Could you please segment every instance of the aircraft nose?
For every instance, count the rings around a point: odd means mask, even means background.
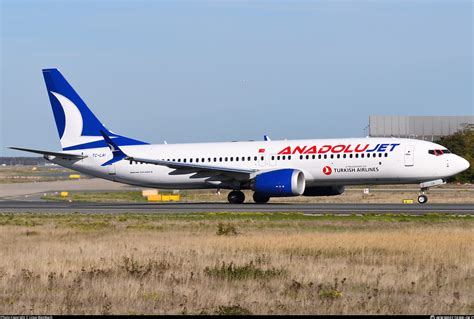
[[[465,159],[461,157],[459,157],[458,164],[459,165],[457,165],[460,171],[461,172],[466,170],[470,167],[470,163]]]

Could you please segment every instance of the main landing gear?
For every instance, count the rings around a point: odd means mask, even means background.
[[[243,192],[236,190],[232,190],[228,195],[228,199],[229,203],[234,204],[242,204],[245,200],[245,196]]]
[[[243,192],[238,190],[232,190],[228,195],[228,199],[229,203],[234,204],[242,204],[245,200],[245,196]],[[264,194],[256,192],[254,192],[253,197],[255,203],[259,204],[263,204],[268,202],[270,198],[270,197]]]
[[[254,192],[253,197],[254,201],[258,204],[268,203],[267,202],[269,201],[270,197],[260,193],[256,192]]]

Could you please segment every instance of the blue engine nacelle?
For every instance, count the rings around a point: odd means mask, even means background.
[[[264,194],[269,197],[281,197],[302,195],[305,189],[305,178],[303,172],[293,169],[282,169],[259,174],[255,177],[252,189],[257,193]]]

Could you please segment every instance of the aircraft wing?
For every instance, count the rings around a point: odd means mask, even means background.
[[[8,147],[11,149],[29,152],[45,155],[43,156],[53,156],[66,159],[82,159],[88,157],[85,155],[81,155],[68,153],[56,152],[47,151],[32,149],[23,148],[15,147]]]
[[[241,181],[246,181],[254,177],[258,171],[256,170],[214,166],[178,162],[136,157],[125,154],[115,142],[103,131],[100,132],[113,154],[113,158],[102,165],[102,166],[106,166],[118,161],[123,160],[133,161],[141,163],[164,166],[174,169],[176,170],[169,174],[175,175],[186,174],[195,174],[190,178],[202,178],[209,177],[208,181],[219,181],[233,179]]]
[[[248,180],[254,177],[258,172],[258,170],[250,169],[242,169],[238,168],[224,167],[208,165],[203,165],[188,163],[177,162],[158,160],[128,156],[124,159],[127,160],[156,165],[165,166],[176,170],[170,174],[184,174],[197,173],[196,177],[214,176],[223,175],[239,180]]]

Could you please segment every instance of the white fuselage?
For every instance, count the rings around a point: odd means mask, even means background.
[[[339,139],[322,139],[236,142],[126,146],[121,147],[129,156],[137,158],[147,158],[231,168],[255,169],[261,171],[289,168],[303,171],[307,186],[373,184],[418,183],[446,178],[465,170],[469,165],[467,161],[454,154],[429,154],[430,150],[446,150],[443,146],[434,143],[412,139],[388,138],[343,138]],[[110,150],[106,147],[77,151],[73,153],[88,155],[84,159],[76,161],[53,159],[53,162],[90,175],[132,185],[157,188],[182,189],[217,188],[241,188],[233,183],[220,180],[194,172],[187,173],[182,171],[177,175],[175,169],[159,165],[145,164],[121,160],[111,165],[100,166],[113,157]]]

